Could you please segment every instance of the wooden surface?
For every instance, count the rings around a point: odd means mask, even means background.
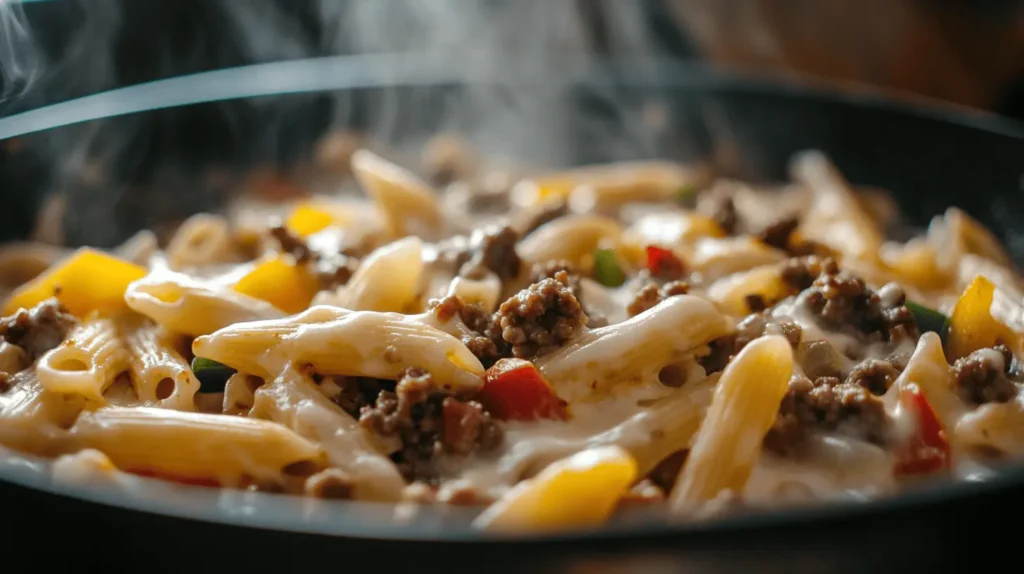
[[[805,75],[820,79],[853,82],[902,91],[980,108],[991,108],[1012,84],[1024,74],[1024,2],[993,2],[956,0],[665,0],[682,28],[692,37],[705,57],[725,66],[760,72]]]

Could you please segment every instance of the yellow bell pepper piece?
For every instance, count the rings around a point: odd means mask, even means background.
[[[236,283],[234,289],[239,293],[266,301],[287,313],[297,313],[307,308],[319,289],[318,281],[305,266],[295,264],[291,258],[286,256],[275,256],[259,263]]]
[[[947,344],[947,349],[950,359],[957,359],[965,356],[976,350],[1000,344],[1006,345],[1014,352],[1020,352],[1020,336],[1014,331],[991,315],[991,310],[996,286],[984,276],[978,275],[971,282],[957,301],[951,314]]]
[[[31,308],[54,295],[72,315],[81,317],[92,311],[109,311],[125,306],[124,293],[129,284],[147,275],[147,270],[143,267],[90,248],[82,248],[63,261],[16,290],[7,301],[4,307],[4,314],[9,315],[21,308]]]
[[[290,231],[301,237],[306,237],[316,233],[332,225],[342,225],[346,223],[347,217],[333,206],[321,201],[306,201],[296,205],[287,218],[285,224]]]
[[[598,526],[604,523],[613,512],[618,502],[637,478],[637,465],[632,456],[620,447],[610,446],[590,449],[551,464],[535,477],[520,483],[478,517],[475,526],[498,531],[534,531],[540,529],[555,529]]]

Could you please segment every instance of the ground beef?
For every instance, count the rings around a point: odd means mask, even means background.
[[[319,282],[321,290],[330,290],[347,283],[358,267],[359,263],[358,259],[345,253],[323,254],[311,249],[302,238],[294,234],[283,225],[278,225],[269,230],[270,236],[277,241],[282,252],[292,256],[298,264],[306,265],[313,271]]]
[[[72,328],[77,325],[77,320],[71,315],[67,313],[56,298],[51,298],[30,309],[20,309],[11,315],[0,319],[0,336],[9,343],[21,347],[25,352],[26,359],[31,362],[60,344]]]
[[[511,346],[502,339],[500,326],[496,315],[492,315],[476,304],[468,304],[456,295],[450,295],[438,300],[433,300],[429,303],[429,307],[441,323],[446,323],[457,315],[472,332],[472,334],[463,336],[462,341],[473,354],[480,360],[484,367],[488,368],[500,359],[510,357],[512,352]]]
[[[384,437],[398,437],[402,447],[391,457],[407,480],[435,481],[437,477],[432,458],[442,452],[460,455],[468,454],[477,449],[488,450],[497,446],[503,439],[503,431],[497,422],[476,401],[462,401],[439,387],[428,373],[419,369],[409,368],[391,390],[381,390],[372,404],[360,407],[359,422],[361,426]]]
[[[549,278],[555,279],[561,277],[558,273],[565,273],[565,281],[579,302],[583,303],[582,292],[581,275],[573,263],[568,260],[561,259],[557,260],[550,260],[542,264],[538,263],[532,267],[530,279],[531,284],[540,282]]]
[[[678,295],[684,295],[688,293],[690,286],[686,281],[673,281],[660,286],[655,282],[650,282],[645,285],[638,291],[633,300],[627,307],[628,312],[630,317],[638,315],[652,308],[670,297]]]
[[[569,214],[568,203],[562,198],[554,198],[545,201],[537,207],[526,212],[522,218],[522,222],[517,226],[521,231],[524,237],[545,224],[553,221]]]
[[[799,292],[809,288],[821,274],[836,274],[840,272],[835,259],[818,257],[814,255],[790,258],[781,264],[780,275],[783,282],[795,292]]]
[[[496,274],[503,282],[518,276],[521,266],[521,260],[516,251],[515,246],[519,238],[518,233],[510,227],[506,226],[483,230],[476,230],[470,240],[471,254],[467,262],[461,266],[460,274],[467,277],[475,277],[481,275],[480,270],[487,270]]]
[[[354,483],[351,478],[338,468],[329,468],[313,475],[306,479],[304,489],[307,495],[318,498],[331,499],[352,499],[354,491]]]
[[[868,359],[855,366],[850,372],[846,379],[847,384],[859,386],[873,394],[880,396],[884,394],[900,374],[900,369],[887,361],[875,359]]]
[[[890,422],[880,399],[858,384],[833,377],[822,377],[812,380],[802,375],[794,375],[789,384],[789,388],[780,406],[776,420],[764,440],[765,447],[776,454],[787,455],[798,453],[809,433],[814,430],[836,431],[877,444],[884,444],[888,435]]]
[[[907,338],[915,339],[920,335],[912,314],[905,306],[905,293],[895,284],[887,284],[877,293],[869,288],[862,279],[838,268],[833,259],[810,256],[788,261],[783,265],[782,278],[787,284],[795,288],[807,285],[808,278],[817,270],[818,274],[798,295],[797,303],[810,311],[822,326],[829,329],[864,335],[868,340],[897,341]]]
[[[708,375],[723,370],[730,360],[752,341],[766,334],[775,334],[784,336],[792,347],[796,348],[801,341],[803,334],[799,325],[790,321],[783,321],[776,323],[769,323],[764,313],[752,313],[742,320],[738,325],[735,333],[721,337],[709,343],[710,353],[698,360]]]
[[[1012,370],[1013,356],[1007,347],[1000,345],[996,347],[978,350],[956,361],[953,367],[955,388],[962,400],[969,404],[977,405],[993,402],[1006,403],[1017,395],[1017,387],[1009,377]]]
[[[739,225],[739,215],[733,199],[730,195],[725,195],[714,199],[710,209],[711,213],[711,217],[728,235],[733,235],[738,231]]]
[[[569,286],[567,276],[563,272],[558,274],[558,278],[550,278],[531,285],[503,303],[500,307],[497,314],[503,340],[512,346],[513,356],[521,358],[529,358],[545,354],[558,348],[577,335],[586,324],[588,319],[582,307]]]
[[[799,225],[799,219],[793,215],[779,220],[769,225],[758,234],[759,239],[768,246],[783,250],[789,250],[791,237],[793,233]]]

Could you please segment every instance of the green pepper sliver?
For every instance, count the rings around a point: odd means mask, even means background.
[[[598,282],[607,287],[616,287],[622,285],[625,281],[626,277],[625,273],[619,263],[613,250],[609,249],[597,249],[594,254],[594,274]]]
[[[195,357],[192,362],[191,367],[201,385],[200,390],[203,392],[219,392],[223,391],[228,378],[236,372],[236,370],[211,359],[199,357]]]
[[[695,196],[697,191],[696,187],[692,184],[683,184],[680,188],[676,190],[675,199],[679,202],[685,203]]]
[[[948,330],[948,317],[938,311],[917,303],[908,300],[905,305],[912,314],[917,325],[921,332],[936,332],[944,339]]]

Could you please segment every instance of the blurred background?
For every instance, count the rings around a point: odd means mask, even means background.
[[[503,0],[430,1],[386,0],[73,0],[24,1],[0,0],[0,111],[5,113],[121,86],[187,73],[253,63],[368,51],[438,48],[448,40],[462,40],[467,50],[493,39],[500,21],[524,25],[511,33],[543,43],[556,34],[562,50],[589,49],[601,55],[653,55],[699,61],[735,70],[869,86],[992,111],[1020,118],[1024,117],[1024,2],[1013,0]],[[401,29],[431,24],[432,30]],[[465,12],[478,12],[474,21]]]
[[[7,208],[0,215],[0,239],[28,236],[40,212],[57,193],[67,197],[64,237],[72,243],[115,244],[134,229],[218,205],[232,164],[266,165],[272,182],[278,166],[290,166],[308,155],[310,144],[360,118],[363,129],[376,135],[448,114],[487,123],[485,148],[557,163],[564,142],[551,132],[575,109],[559,108],[549,96],[568,88],[575,74],[605,60],[621,60],[640,70],[655,61],[688,62],[745,74],[835,86],[848,91],[880,91],[894,97],[1024,119],[1024,0],[5,0],[0,0],[0,117],[122,87],[211,70],[329,56],[398,53],[439,54],[447,68],[472,79],[527,80],[532,92],[476,90],[455,114],[436,100],[391,100],[388,93],[373,95],[380,112],[368,121],[350,93],[308,94],[285,98],[254,98],[175,108],[76,126],[41,135],[0,141],[0,190]],[[629,115],[618,94],[603,94],[601,114],[587,107],[587,123],[612,118],[590,132],[608,157],[624,158],[664,151],[643,118]],[[628,141],[618,149],[608,136],[611,122]],[[283,78],[276,91],[287,92],[290,86]],[[685,74],[685,67],[661,74]]]

